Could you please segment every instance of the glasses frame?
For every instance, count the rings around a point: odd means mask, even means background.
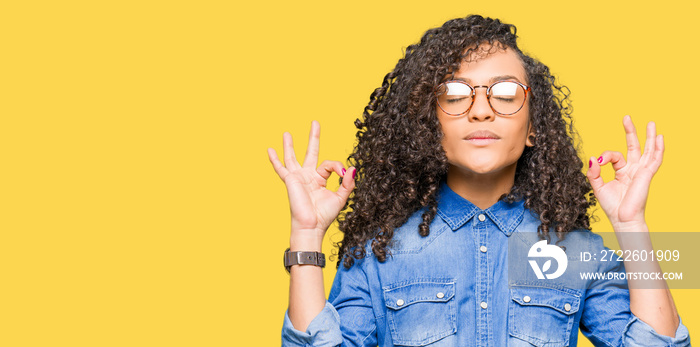
[[[487,101],[490,107],[495,114],[505,116],[514,114],[520,111],[526,102],[528,94],[531,92],[531,87],[517,81],[509,80],[505,80],[497,81],[488,86],[484,85],[472,86],[464,81],[460,80],[449,80],[439,84],[434,90],[434,94],[436,98],[436,102],[442,111],[448,115],[453,116],[460,116],[469,112],[473,106],[476,95],[476,88],[487,88],[486,93]],[[501,113],[494,109],[490,101],[491,95],[490,93],[493,86],[499,83],[503,83],[504,82],[511,82],[517,84],[524,89],[525,93],[522,105],[515,111],[511,113]],[[468,108],[464,112],[457,114],[449,113],[440,105],[438,91],[439,87],[448,83],[461,83],[467,85],[472,90],[471,103]]]

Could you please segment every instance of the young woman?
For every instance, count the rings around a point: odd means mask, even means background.
[[[269,159],[287,188],[292,215],[290,246],[284,257],[290,271],[290,300],[282,331],[283,346],[316,346],[572,346],[577,344],[578,328],[597,346],[687,346],[690,342],[664,281],[653,286],[631,279],[577,281],[571,273],[589,270],[604,273],[658,269],[658,263],[583,262],[579,252],[604,248],[600,237],[590,232],[588,208],[598,201],[613,225],[622,249],[651,249],[644,213],[649,184],[662,162],[664,144],[653,123],[648,124],[645,148],[642,153],[631,118],[622,119],[628,143],[627,160],[620,152],[608,151],[590,160],[586,178],[574,142],[566,88],[556,85],[546,66],[521,52],[516,43],[515,26],[476,15],[448,21],[441,27],[427,31],[419,43],[408,47],[405,55],[374,92],[361,120],[356,120],[358,142],[348,161],[353,165],[346,169],[339,161],[325,161],[317,167],[320,126],[313,121],[307,151],[302,166],[295,157],[290,134],[284,133],[284,165],[273,149],[268,149]],[[323,235],[336,217],[345,236],[339,247],[338,269],[328,301],[325,297],[320,257]],[[527,258],[550,246],[566,255],[557,262],[568,262],[568,275],[539,277],[550,266],[529,270]],[[610,163],[616,171],[616,180],[604,183],[600,176],[601,166]],[[343,177],[337,193],[324,188],[332,172]]]

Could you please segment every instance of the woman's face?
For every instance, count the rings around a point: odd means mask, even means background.
[[[466,113],[459,116],[452,116],[445,113],[436,104],[436,111],[444,134],[442,145],[446,153],[451,170],[457,170],[467,175],[480,174],[499,174],[505,169],[514,171],[516,162],[520,157],[525,147],[533,145],[528,137],[530,133],[529,124],[529,94],[521,109],[514,114],[505,116],[495,114],[489,105],[486,95],[486,88],[476,88],[476,95],[471,109]],[[513,80],[527,85],[525,70],[516,53],[509,48],[505,50],[493,48],[488,55],[482,55],[476,59],[472,58],[470,62],[463,62],[454,79],[462,80],[472,86],[489,86],[499,80]],[[492,132],[496,139],[486,139],[481,135],[473,135],[478,131]]]

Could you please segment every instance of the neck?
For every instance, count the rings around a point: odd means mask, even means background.
[[[501,195],[508,193],[514,184],[515,172],[516,165],[514,164],[498,172],[482,174],[464,170],[451,165],[448,170],[447,177],[447,185],[456,193],[481,209],[486,209],[496,203]]]

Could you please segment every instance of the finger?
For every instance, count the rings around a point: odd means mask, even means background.
[[[355,167],[350,167],[345,173],[343,177],[342,183],[339,187],[336,193],[340,199],[344,202],[349,198],[349,196],[355,187],[356,169]]]
[[[594,193],[595,193],[601,189],[605,183],[600,175],[601,171],[601,168],[597,160],[594,156],[589,159],[589,168],[586,175],[593,189]]]
[[[646,134],[646,138],[644,152],[642,155],[642,160],[650,161],[653,156],[656,147],[655,142],[656,144],[656,127],[654,122],[649,122],[647,125]]]
[[[628,150],[627,155],[627,159],[630,163],[634,163],[638,162],[641,156],[641,150],[637,135],[636,129],[629,115],[626,115],[623,119],[623,125],[625,130],[627,146]]]
[[[284,179],[288,173],[288,171],[280,161],[276,152],[273,148],[268,148],[268,151],[267,149],[269,159],[275,171],[282,180],[284,183]]]
[[[608,163],[612,163],[613,169],[617,171],[625,167],[626,163],[625,159],[622,153],[617,151],[604,151],[601,155],[597,160],[600,166],[604,165]]]
[[[301,168],[296,158],[293,146],[292,135],[286,131],[283,135],[284,158],[285,164],[287,169],[296,169]]]
[[[339,176],[343,177],[346,172],[343,164],[339,161],[334,161],[325,160],[321,164],[317,169],[317,173],[322,176],[326,181],[334,171]]]
[[[663,156],[665,149],[665,145],[663,135],[657,135],[656,140],[656,149],[652,158],[651,166],[650,167],[653,172],[657,172],[663,160]]]
[[[306,167],[314,168],[317,166],[319,150],[320,134],[320,126],[318,122],[314,120],[312,122],[307,149],[304,160],[303,167],[308,168]]]

